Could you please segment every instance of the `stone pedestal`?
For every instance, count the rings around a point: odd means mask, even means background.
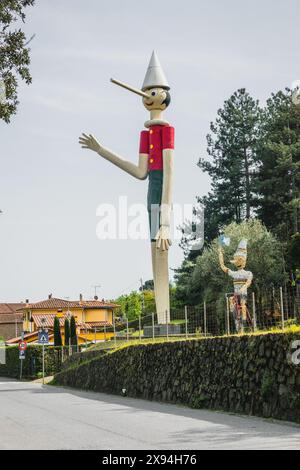
[[[159,336],[166,337],[167,335],[167,330],[169,336],[182,334],[181,328],[181,324],[175,325],[177,324],[169,324],[168,327],[165,323],[160,325],[155,325],[154,328],[154,336],[157,337],[161,337]],[[148,338],[153,337],[153,327],[151,326],[145,326],[144,329],[144,337]]]

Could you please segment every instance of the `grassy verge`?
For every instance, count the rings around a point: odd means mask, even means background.
[[[118,340],[116,343],[112,340],[107,342],[99,343],[89,348],[88,350],[107,350],[111,352],[122,349],[128,347],[141,344],[152,344],[169,342],[184,341],[204,340],[208,338],[218,338],[227,337],[228,335],[219,336],[221,335],[214,336],[210,335],[205,337],[204,335],[192,336],[187,338],[183,335],[179,336],[162,337],[154,338],[142,338],[141,341],[137,335],[137,339],[130,339],[128,342],[126,339],[122,340]],[[300,326],[295,325],[287,326],[284,330],[281,328],[275,328],[267,330],[258,330],[254,332],[248,332],[241,335],[233,334],[228,336],[257,336],[271,334],[279,334],[300,333]]]

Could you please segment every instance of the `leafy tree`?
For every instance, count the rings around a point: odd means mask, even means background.
[[[176,283],[176,292],[175,297],[178,304],[182,306],[197,303],[198,299],[198,294],[195,300],[192,299],[191,286],[191,277],[193,272],[195,268],[196,260],[192,260],[186,257],[182,263],[182,264],[179,268],[175,270],[175,274],[174,278]]]
[[[70,340],[70,322],[68,318],[66,318],[64,324],[64,330],[65,342],[65,346],[69,346]]]
[[[204,205],[205,235],[204,249],[197,252],[191,250],[190,238],[183,236],[181,245],[184,250],[185,260],[175,274],[177,285],[176,297],[178,302],[195,304],[204,298],[215,299],[218,291],[227,288],[224,284],[224,278],[218,268],[218,263],[212,263],[215,253],[213,240],[217,238],[220,230],[230,224],[226,229],[230,232],[231,227],[244,227],[247,238],[255,240],[255,233],[251,232],[250,228],[260,221],[251,222],[252,216],[257,216],[265,226],[263,232],[256,224],[257,236],[262,236],[263,244],[267,250],[267,241],[269,240],[270,256],[257,259],[257,265],[249,257],[249,266],[253,265],[256,272],[255,288],[260,292],[272,283],[283,282],[287,271],[291,274],[300,267],[300,106],[292,98],[290,90],[271,95],[264,110],[260,109],[257,101],[253,100],[245,90],[241,88],[224,105],[223,109],[219,110],[216,122],[211,124],[211,134],[207,137],[210,162],[200,159],[199,167],[211,177],[212,183],[211,190],[208,195],[198,198],[198,203]],[[266,267],[261,263],[262,259],[271,265]],[[258,244],[254,251],[260,253]],[[248,219],[250,224],[243,225]],[[215,270],[207,266],[215,266]]]
[[[170,286],[170,306],[171,312],[182,307],[182,303],[178,300],[177,295],[177,286],[172,284]]]
[[[144,290],[143,295],[144,293],[144,314],[145,316],[150,315],[154,312],[156,311],[155,300],[154,290]]]
[[[238,224],[234,222],[228,225],[224,230],[224,234],[232,239],[229,247],[225,249],[225,261],[230,268],[230,262],[239,242],[243,238],[248,239],[248,253],[247,268],[253,272],[254,276],[253,288],[261,295],[272,286],[281,285],[285,278],[281,244],[271,232],[257,219],[251,219]],[[218,239],[215,239],[211,244],[204,249],[202,254],[197,258],[195,266],[188,270],[187,268],[185,278],[178,278],[177,290],[188,299],[190,304],[197,304],[204,301],[223,301],[225,292],[232,292],[232,280],[220,269],[218,257]]]
[[[143,312],[145,316],[150,315],[156,311],[155,300],[155,295],[153,290],[144,290],[143,293],[140,290],[139,292],[133,291],[127,295],[123,295],[117,298],[114,302],[120,305],[120,310],[121,316],[126,317],[130,321],[136,320],[142,313],[143,297],[144,295],[144,312]],[[171,309],[178,307],[178,302],[175,293],[176,287],[170,285],[170,291]],[[147,287],[152,284],[147,283]]]
[[[134,291],[127,295],[123,295],[116,299],[116,303],[120,305],[120,311],[123,317],[128,318],[129,321],[136,319],[140,314],[141,316],[142,308],[142,299],[141,294],[142,293]]]
[[[257,187],[260,198],[258,215],[268,228],[275,232],[284,243],[288,251],[291,243],[291,249],[295,250],[295,237],[300,230],[300,106],[295,105],[291,98],[291,92],[288,88],[285,92],[279,92],[270,98],[264,111],[264,134],[260,144],[260,158],[261,162]]]
[[[55,317],[54,322],[54,346],[60,347],[61,345],[62,347],[62,339],[61,335],[60,322],[58,317]]]
[[[144,285],[143,283],[143,288],[141,286],[139,290],[141,291],[142,289],[145,291],[150,290],[148,291],[154,290],[154,282],[153,279],[150,280],[145,281]]]
[[[77,346],[78,342],[77,335],[76,326],[76,322],[74,316],[72,316],[71,319],[70,323],[70,327],[71,345],[73,346]]]
[[[26,84],[30,84],[32,80],[29,69],[30,61],[30,51],[27,45],[27,41],[24,32],[20,29],[13,29],[13,25],[20,19],[25,23],[25,8],[34,5],[35,0],[1,0],[0,5],[0,83],[5,85],[5,89],[6,99],[0,101],[0,118],[9,124],[11,116],[16,113],[18,104],[18,98],[17,89],[19,76]]]

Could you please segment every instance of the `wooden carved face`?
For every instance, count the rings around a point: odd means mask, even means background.
[[[148,98],[143,98],[143,103],[145,107],[148,111],[156,110],[160,110],[162,111],[166,109],[170,102],[170,94],[165,89],[157,87],[158,88],[152,88],[146,91],[146,92],[149,96],[149,100]]]
[[[246,258],[243,256],[234,256],[233,260],[231,260],[231,263],[235,265],[238,269],[244,269],[246,265]]]

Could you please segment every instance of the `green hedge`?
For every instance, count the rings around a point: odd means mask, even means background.
[[[183,404],[197,408],[207,408],[295,421],[300,423],[300,366],[291,362],[289,358],[292,352],[292,343],[300,338],[300,333],[276,333],[262,335],[225,337],[131,346],[111,352],[102,357],[96,358],[58,373],[54,379],[57,384],[70,386],[84,389],[121,395],[125,388],[128,396],[166,402]]]
[[[28,347],[26,351],[26,357],[23,361],[23,378],[37,378],[41,372],[42,374],[42,347],[37,345]],[[17,346],[15,346],[6,348],[6,364],[0,364],[0,376],[5,377],[19,378],[20,374],[20,366],[19,351]],[[45,372],[46,376],[53,375],[61,370],[63,356],[64,358],[68,355],[68,348],[64,349],[64,357],[62,351],[62,348],[48,347],[45,347]]]

